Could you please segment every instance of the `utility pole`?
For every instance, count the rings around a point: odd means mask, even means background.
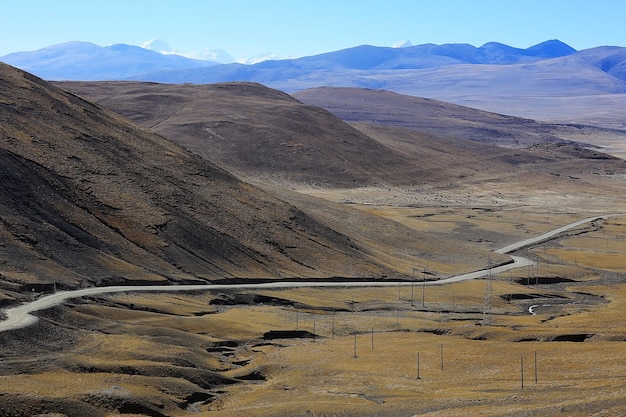
[[[539,258],[537,255],[536,260],[536,281],[535,283],[537,287],[539,283]]]
[[[399,324],[400,309],[400,305],[398,303],[397,311],[396,320],[396,324],[398,328],[400,327]]]
[[[423,277],[422,294],[422,308],[426,309],[425,308],[425,293],[426,275],[426,268],[424,267],[423,273]]]
[[[485,326],[491,325],[492,303],[492,292],[493,294],[492,281],[490,258],[488,264],[488,276],[485,285],[484,303],[483,312],[483,316],[482,325]]]
[[[414,293],[415,275],[415,267],[413,267],[412,270],[412,274],[411,293],[411,306],[415,305],[414,304]]]
[[[444,368],[444,358],[443,347],[443,343],[440,343],[440,355],[441,369],[443,372]]]
[[[417,379],[421,379],[420,370],[420,354],[418,351],[417,356]]]
[[[529,252],[527,249],[527,257],[525,258],[529,259],[529,261],[527,269],[527,286],[530,286],[531,272],[531,264]]]

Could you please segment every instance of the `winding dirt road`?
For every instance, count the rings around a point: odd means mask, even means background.
[[[226,284],[147,286],[124,286],[98,287],[69,291],[63,291],[45,296],[31,302],[4,310],[6,319],[0,323],[0,332],[24,328],[37,322],[38,318],[31,313],[62,304],[65,300],[86,296],[117,292],[160,291],[185,291],[239,289],[265,289],[288,288],[323,287],[365,287],[408,286],[415,283],[404,281],[362,281],[340,282],[294,282],[278,281],[269,283],[255,284]],[[492,268],[449,277],[435,281],[426,281],[424,285],[439,285],[484,277],[489,274],[497,274],[512,269],[529,265],[533,262],[523,257],[511,256],[513,262]],[[559,234],[587,223],[606,218],[611,216],[597,216],[580,220],[533,238],[524,240],[497,250],[497,253],[506,254],[527,246],[550,239]]]

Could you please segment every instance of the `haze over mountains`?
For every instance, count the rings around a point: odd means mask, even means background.
[[[139,80],[172,83],[209,83],[244,80],[257,82],[290,93],[323,86],[383,89],[405,94],[442,100],[495,112],[543,120],[596,123],[592,116],[600,116],[600,124],[623,127],[624,114],[620,110],[626,91],[626,75],[622,69],[626,60],[626,49],[621,47],[599,47],[577,52],[557,41],[550,41],[526,50],[518,50],[498,44],[491,44],[478,48],[467,45],[425,45],[403,48],[386,48],[362,46],[315,56],[290,60],[268,61],[249,66],[238,64],[222,65],[208,68],[167,71],[133,78]],[[606,116],[605,108],[614,108],[616,112],[613,116]],[[599,101],[595,105],[588,97]]]
[[[325,86],[383,89],[405,94],[442,100],[490,111],[540,120],[592,124],[623,129],[626,113],[626,47],[606,46],[577,51],[559,40],[550,40],[525,49],[515,48],[494,41],[478,47],[466,44],[427,44],[397,48],[365,45],[303,58],[265,61],[250,65],[236,63],[219,65],[210,61],[194,60],[171,54],[164,54],[129,45],[116,45],[104,48],[82,42],[72,42],[32,52],[22,52],[0,57],[0,61],[16,66],[48,80],[131,80],[167,83],[211,83],[237,81],[253,81],[289,93]],[[156,43],[155,49],[165,48]]]
[[[202,67],[216,64],[216,62],[189,58],[174,54],[166,54],[138,46],[119,44],[103,47],[87,42],[79,42],[75,41],[51,46],[32,52],[17,52],[1,57],[0,61],[34,74],[48,80],[62,79],[83,80],[96,80],[125,78],[156,71]]]
[[[458,64],[509,64],[569,55],[577,51],[560,41],[548,41],[523,50],[495,42],[487,43],[479,48],[466,44],[422,45],[398,47],[378,47],[365,45],[308,57],[258,62],[253,58],[248,60],[252,65],[226,63],[235,59],[222,50],[208,51],[204,54],[177,54],[168,44],[159,39],[144,43],[141,47],[121,44],[103,47],[86,42],[71,42],[50,46],[34,52],[18,52],[0,57],[2,61],[49,80],[104,80],[127,79],[180,83],[180,77],[196,78],[188,82],[258,81],[256,73],[268,69],[280,70],[299,69],[299,75],[315,70],[335,71],[348,69],[361,70],[391,70],[433,68]],[[224,62],[228,66],[215,73],[170,73],[171,71],[205,67]],[[242,66],[250,67],[249,78],[238,78]],[[180,57],[191,56],[204,59],[186,60]],[[142,49],[158,53],[167,57],[146,53]],[[285,78],[278,71],[274,78]],[[134,62],[142,65],[131,66]],[[209,77],[219,77],[209,81]]]

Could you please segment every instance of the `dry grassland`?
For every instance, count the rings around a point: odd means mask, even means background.
[[[425,287],[425,305],[421,304],[421,287],[328,290],[308,289],[273,292],[273,296],[291,300],[303,306],[298,312],[283,308],[284,320],[278,327],[306,329],[319,335],[315,340],[281,340],[279,345],[260,347],[264,355],[261,365],[269,378],[265,382],[232,387],[224,397],[206,407],[206,415],[224,416],[245,415],[424,415],[450,416],[465,415],[507,416],[538,415],[598,416],[621,415],[626,412],[626,367],[620,359],[625,351],[626,328],[620,318],[626,315],[624,300],[626,287],[620,274],[626,254],[626,240],[619,242],[626,231],[623,219],[612,219],[599,231],[563,238],[529,250],[528,254],[539,258],[539,266],[529,272],[525,268],[494,277],[491,326],[481,326],[485,296],[485,279],[437,287]],[[497,222],[501,228],[481,216],[474,220],[488,230],[522,236],[540,233],[553,227],[546,212],[524,229],[530,216],[509,217]],[[434,213],[429,216],[409,218],[424,223],[431,221],[458,227],[460,221],[468,222],[467,213]],[[542,301],[556,299],[561,306],[531,315],[526,310],[533,303]],[[576,282],[532,285],[537,273],[544,283],[550,278],[566,278]],[[584,259],[582,264],[558,258],[558,251],[566,251]],[[507,294],[532,295],[526,302],[505,301]],[[585,342],[572,342],[580,335],[586,335]],[[623,263],[608,263],[614,257]],[[577,298],[582,291],[590,297]],[[324,307],[335,312],[319,311]],[[596,249],[595,242],[604,243]]]
[[[422,286],[420,270],[413,285],[379,288],[317,288],[228,292],[217,294],[118,294],[76,303],[69,314],[83,329],[79,342],[36,371],[0,378],[3,393],[59,398],[99,399],[104,405],[127,398],[139,398],[147,404],[157,404],[163,415],[234,416],[413,416],[452,416],[473,415],[496,416],[617,416],[626,414],[626,324],[626,283],[622,277],[626,267],[626,217],[608,219],[598,230],[582,230],[524,251],[539,264],[493,276],[490,298],[485,279],[440,286]],[[546,213],[522,214],[404,208],[395,212],[374,207],[366,208],[416,227],[469,236],[468,230],[484,230],[483,238],[500,236],[499,243],[534,235],[555,227]],[[298,330],[310,333],[302,338],[263,339],[267,331]],[[576,214],[559,217],[560,225],[575,219]],[[238,303],[217,303],[238,296]],[[213,385],[201,386],[213,377]],[[492,314],[484,314],[488,304]]]

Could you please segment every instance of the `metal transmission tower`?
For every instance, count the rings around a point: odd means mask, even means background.
[[[487,326],[491,325],[492,319],[492,299],[493,289],[492,284],[491,263],[489,258],[488,265],[488,274],[485,285],[484,303],[483,310],[483,316],[482,325]]]

